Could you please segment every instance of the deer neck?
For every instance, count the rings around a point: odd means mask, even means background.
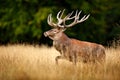
[[[67,37],[67,35],[62,32],[59,36],[58,34],[59,38],[58,39],[53,41],[53,45],[60,45],[65,44],[65,43],[70,41],[70,39],[71,38]]]
[[[55,41],[62,41],[63,42],[69,40],[69,37],[65,34],[63,32],[58,35],[60,37]]]
[[[68,37],[66,37],[68,36],[63,33],[61,33],[61,37],[60,35],[58,40],[54,40],[53,43],[53,45],[56,49],[57,50],[61,53],[61,52],[63,48],[63,47],[68,46],[69,42],[70,42],[70,38]]]

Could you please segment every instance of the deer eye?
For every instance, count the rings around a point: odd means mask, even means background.
[[[54,33],[57,33],[57,31],[54,31]]]

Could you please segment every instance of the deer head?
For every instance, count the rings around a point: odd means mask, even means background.
[[[73,11],[63,18],[62,17],[65,10],[61,11],[63,12],[60,11],[58,12],[57,17],[58,22],[57,23],[53,23],[51,16],[52,18],[52,14],[49,14],[48,17],[47,21],[49,25],[53,27],[54,28],[48,31],[44,32],[45,37],[48,37],[53,40],[57,40],[62,36],[63,32],[64,31],[68,28],[74,26],[74,25],[82,22],[88,19],[90,15],[85,15],[80,19],[79,20],[80,13],[83,11],[79,11],[79,13],[77,10],[74,16],[72,16],[74,12],[75,11]],[[67,24],[66,26],[66,21],[71,20],[74,19],[74,20],[71,24]]]

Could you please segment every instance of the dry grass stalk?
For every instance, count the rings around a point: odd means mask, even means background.
[[[61,63],[57,66],[55,63],[55,57],[59,55],[59,51],[58,53],[54,48],[49,48],[45,46],[41,46],[23,45],[9,45],[7,46],[0,46],[0,80],[120,80],[120,47],[116,48],[107,48],[106,51],[106,64],[103,68],[103,66],[90,64],[77,63],[77,66],[75,66],[70,62],[66,60],[62,60],[58,61]]]

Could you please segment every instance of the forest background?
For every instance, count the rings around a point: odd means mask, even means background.
[[[54,22],[56,22],[56,14],[61,10],[66,9],[64,16],[71,12],[71,11],[82,10],[82,12],[81,17],[86,14],[90,14],[90,15],[89,19],[82,23],[78,24],[73,27],[66,30],[65,33],[70,37],[82,40],[99,43],[104,45],[108,45],[113,40],[119,40],[120,38],[120,1],[118,0],[76,0],[78,1],[72,0],[13,0],[15,1],[9,0],[0,0],[0,44],[13,44],[20,43],[39,44],[47,44],[51,45],[52,42],[53,41],[48,38],[45,38],[43,34],[43,33],[51,28],[47,23],[47,18],[50,13],[52,13],[53,14]]]

